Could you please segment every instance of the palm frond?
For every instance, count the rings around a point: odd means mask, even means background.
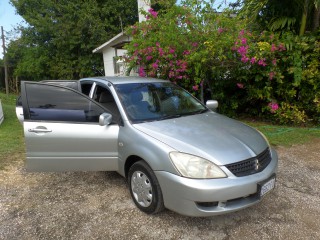
[[[292,17],[278,17],[280,18],[275,18],[271,20],[270,25],[270,30],[274,31],[284,29],[286,27],[288,29],[292,28],[295,24],[296,22],[296,18]]]

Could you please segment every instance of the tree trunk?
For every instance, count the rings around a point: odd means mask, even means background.
[[[299,36],[301,36],[305,33],[307,21],[307,16],[308,10],[309,0],[304,0],[304,3],[302,16],[300,25]]]
[[[319,29],[320,21],[320,6],[318,5],[319,6],[315,6],[314,10],[313,19],[312,31],[314,32],[317,31],[318,27]]]

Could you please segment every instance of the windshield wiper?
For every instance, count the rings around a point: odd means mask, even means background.
[[[174,114],[172,115],[167,115],[160,117],[162,118],[156,119],[159,120],[163,120],[168,119],[177,118],[181,117],[181,114]]]
[[[200,110],[188,113],[186,114],[190,115],[193,115],[200,114],[204,113],[208,111],[208,109],[202,109]]]

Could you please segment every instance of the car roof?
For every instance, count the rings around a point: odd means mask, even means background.
[[[136,83],[140,83],[159,82],[169,82],[168,80],[164,80],[162,79],[145,77],[131,76],[110,76],[106,76],[104,77],[95,77],[83,78],[79,80],[82,81],[87,81],[85,80],[104,82],[109,82],[113,84],[121,84]]]

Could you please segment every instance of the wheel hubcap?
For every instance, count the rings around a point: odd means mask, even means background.
[[[132,176],[131,181],[131,187],[133,195],[136,201],[143,207],[147,207],[151,205],[153,196],[152,193],[152,188],[151,183],[149,179],[144,173],[139,171],[135,171]]]

